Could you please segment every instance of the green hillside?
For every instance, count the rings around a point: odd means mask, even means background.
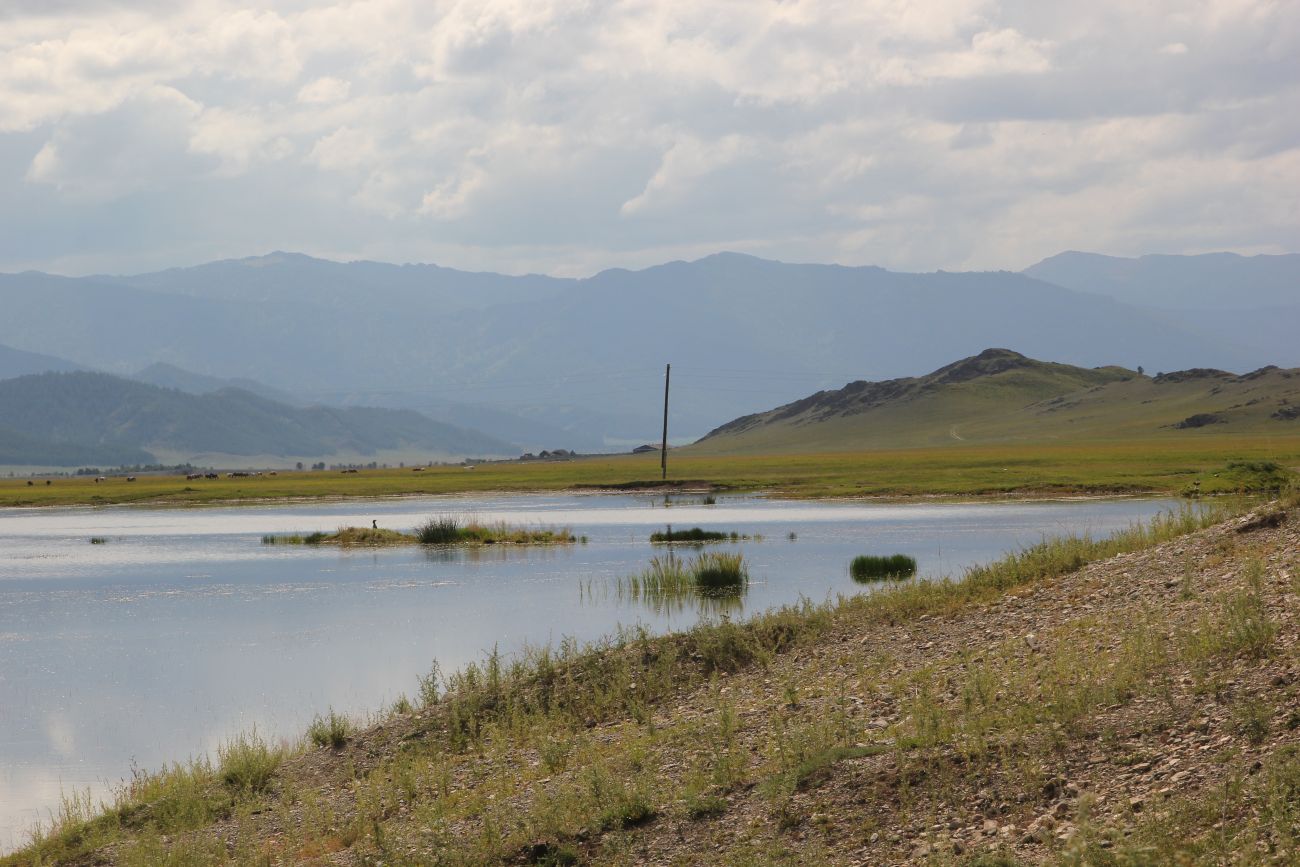
[[[138,448],[116,445],[90,445],[78,443],[50,441],[24,435],[0,426],[0,465],[16,466],[114,466],[144,464],[154,461],[153,456]]]
[[[1006,349],[991,349],[926,375],[880,382],[853,382],[841,389],[822,392],[764,413],[746,416],[719,427],[688,449],[699,453],[759,453],[845,451],[862,449],[1112,439],[1193,438],[1216,434],[1300,434],[1300,371],[1269,367],[1241,376],[1217,370],[1199,369],[1147,376],[1118,367],[1088,369],[1034,360]]]
[[[42,463],[63,465],[115,462],[104,458],[88,459],[85,454],[164,456],[170,461],[201,455],[310,457],[363,456],[406,450],[441,456],[514,454],[513,447],[478,432],[438,422],[412,411],[364,408],[292,407],[237,389],[225,389],[209,395],[195,395],[98,373],[77,372],[30,375],[0,382],[0,426],[9,434],[6,464]],[[60,460],[34,460],[39,455],[63,454]]]

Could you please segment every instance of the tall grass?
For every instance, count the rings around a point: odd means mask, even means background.
[[[460,540],[461,524],[457,518],[447,515],[442,515],[431,518],[416,528],[416,534],[422,544],[451,544]]]
[[[851,576],[858,581],[866,581],[874,579],[910,577],[916,573],[917,565],[915,558],[900,553],[888,556],[860,555],[854,558],[850,566]]]
[[[255,793],[265,790],[285,755],[284,748],[270,746],[254,730],[250,733],[240,734],[218,748],[218,774],[223,782],[235,791]]]
[[[327,717],[316,716],[308,730],[308,736],[312,743],[319,747],[328,746],[338,749],[345,745],[354,730],[352,723],[344,716],[338,714],[331,708]]]
[[[578,541],[569,527],[531,529],[511,526],[504,522],[484,523],[472,519],[466,520],[450,515],[441,515],[431,518],[416,528],[415,539],[424,544],[447,545],[540,544],[566,544]]]
[[[300,533],[288,534],[266,534],[261,537],[262,544],[267,545],[318,545],[328,538],[326,533],[317,531],[305,535]]]
[[[620,580],[619,590],[634,598],[644,598],[654,601],[687,597],[695,594],[736,596],[747,588],[749,578],[747,565],[742,554],[736,553],[706,552],[688,560],[683,560],[671,555],[652,558],[648,567],[640,573]]]
[[[737,592],[747,587],[749,579],[747,566],[741,553],[706,552],[701,554],[692,560],[690,566],[691,576],[695,586],[702,592]]]
[[[652,558],[647,568],[637,575],[630,576],[620,581],[620,590],[626,590],[632,598],[644,597],[648,598],[682,596],[691,593],[694,589],[694,583],[685,562],[671,555],[663,558],[657,557]]]

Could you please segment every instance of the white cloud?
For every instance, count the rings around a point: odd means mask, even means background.
[[[127,270],[158,255],[143,231],[134,250],[117,236],[99,254],[87,202],[112,203],[148,192],[150,205],[194,222],[184,256],[228,254],[234,238],[258,238],[257,248],[291,247],[412,260],[435,254],[449,264],[548,270],[640,262],[663,253],[733,246],[798,259],[830,258],[911,268],[1015,266],[1067,246],[1130,252],[1136,241],[1166,250],[1212,246],[1213,225],[1193,203],[1201,195],[1234,220],[1219,226],[1223,246],[1282,245],[1295,236],[1287,191],[1300,187],[1294,156],[1300,143],[1300,90],[1292,66],[1300,51],[1300,8],[1267,0],[1039,5],[1025,0],[788,0],[784,2],[665,0],[436,0],[281,0],[250,9],[234,0],[126,4],[69,1],[17,7],[0,27],[0,237],[0,262],[80,261],[98,269]],[[35,230],[22,217],[34,206],[50,217]],[[80,231],[58,233],[60,219]]]
[[[331,103],[338,102],[347,98],[350,90],[350,82],[330,76],[325,76],[314,80],[300,88],[297,94],[298,101],[305,103]]]

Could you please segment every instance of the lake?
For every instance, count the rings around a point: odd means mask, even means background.
[[[796,601],[870,591],[848,578],[847,565],[854,555],[907,553],[917,558],[921,577],[948,576],[1049,535],[1087,531],[1099,536],[1177,506],[1168,500],[1095,500],[1018,503],[920,504],[779,501],[755,497],[723,497],[713,506],[691,497],[590,494],[452,497],[194,508],[113,507],[3,510],[0,514],[0,852],[22,844],[30,827],[58,805],[61,792],[90,789],[97,796],[138,768],[207,753],[238,731],[254,728],[267,737],[298,737],[317,713],[332,709],[361,717],[415,690],[435,659],[449,672],[497,648],[505,653],[570,637],[591,641],[625,624],[663,630],[682,628],[711,613],[693,605],[659,610],[618,592],[618,578],[641,571],[659,551],[648,542],[653,530],[697,526],[763,537],[720,546],[745,553],[752,585],[733,617]],[[410,547],[342,550],[330,546],[262,545],[263,534],[333,530],[346,524],[408,530],[428,516],[454,514],[516,524],[570,527],[588,542],[564,547],[445,549]]]

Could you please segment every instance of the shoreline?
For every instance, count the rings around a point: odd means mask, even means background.
[[[266,506],[399,502],[421,500],[447,500],[496,497],[509,498],[556,496],[645,496],[661,493],[652,489],[589,488],[581,487],[562,489],[493,489],[440,493],[338,494],[233,498],[196,501],[179,501],[164,498],[97,503],[78,502],[12,505],[0,505],[0,516],[19,511],[123,509],[194,510]],[[1178,500],[1189,503],[1222,501],[1240,497],[1257,498],[1268,495],[1260,492],[1226,493],[1190,498],[1168,490],[1153,489],[1121,492],[1091,491],[1040,493],[1029,491],[980,494],[934,493],[887,495],[824,495],[812,496],[770,489],[730,490],[719,495],[728,498],[755,498],[796,502],[825,502],[893,505],[959,505],[1110,501],[1160,499]],[[708,489],[690,492],[703,495]]]

